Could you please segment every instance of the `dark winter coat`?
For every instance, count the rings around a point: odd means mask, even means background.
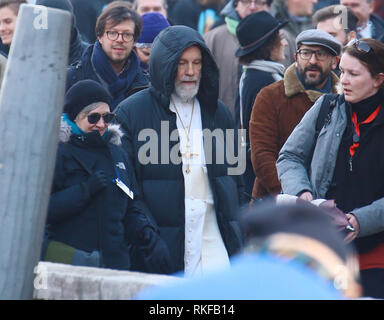
[[[77,29],[75,29],[72,34],[71,37],[68,60],[68,65],[70,65],[74,64],[81,59],[81,58],[87,49],[89,45],[90,44],[82,40],[80,34],[79,34]]]
[[[257,66],[254,67],[246,66],[246,70],[241,84],[242,91],[241,95],[242,99],[242,116],[243,124],[242,128],[246,130],[246,158],[247,162],[246,167],[246,171],[243,176],[245,186],[245,190],[248,195],[251,195],[254,184],[255,176],[252,165],[250,144],[249,139],[249,123],[253,106],[257,95],[261,89],[269,85],[274,82],[282,79],[284,72],[284,66],[270,61],[256,60]],[[239,90],[237,92],[235,106],[235,117],[236,125],[240,127],[240,95]],[[269,71],[266,71],[268,66],[273,65],[276,69],[269,67]]]
[[[124,99],[134,93],[148,86],[148,78],[143,74],[139,65],[139,61],[136,54],[133,49],[129,58],[131,61],[131,65],[136,67],[128,70],[128,72],[134,72],[133,79],[130,85],[126,87],[125,93],[121,96],[116,96],[111,93],[108,85],[101,75],[97,73],[95,68],[92,62],[92,57],[95,45],[90,45],[86,50],[80,60],[76,63],[68,68],[66,87],[67,90],[74,84],[79,81],[87,79],[90,79],[98,82],[106,88],[113,98],[113,102],[111,106],[110,106],[113,112],[114,107]]]
[[[174,83],[177,73],[178,61],[183,51],[190,46],[197,45],[202,51],[203,64],[199,91],[197,96],[201,105],[202,128],[213,130],[217,128],[222,130],[234,128],[233,120],[227,108],[218,101],[218,69],[202,38],[196,31],[184,26],[174,26],[162,31],[153,43],[150,60],[150,88],[143,90],[128,98],[119,105],[116,111],[118,120],[126,132],[126,137],[123,141],[123,146],[129,153],[135,166],[138,182],[141,187],[145,201],[160,230],[160,236],[164,239],[168,246],[173,264],[171,272],[184,270],[185,226],[185,201],[184,178],[181,164],[161,164],[154,163],[144,164],[140,162],[140,149],[147,141],[139,141],[138,136],[145,129],[153,129],[157,134],[160,147],[161,138],[168,139],[172,131],[177,130],[176,119],[176,114],[169,110],[170,97],[174,89]],[[213,194],[218,224],[225,246],[230,256],[240,249],[242,239],[238,224],[238,210],[241,187],[239,176],[228,175],[229,164],[225,160],[224,164],[207,164],[209,182]],[[215,145],[225,146],[225,141],[221,141],[217,138],[212,141],[213,149],[212,160],[216,160]],[[169,127],[169,132],[161,132],[161,124],[163,120]],[[173,149],[180,141],[169,141],[169,151]],[[155,158],[160,163],[161,159],[159,147],[159,156]]]
[[[372,14],[370,16],[370,22],[372,23],[373,27],[373,31],[372,38],[377,39],[381,39],[381,38],[384,34],[384,20],[380,17],[378,15]]]
[[[105,133],[102,139],[98,132],[81,135],[73,135],[70,126],[63,120],[61,129],[60,142],[58,148],[56,165],[47,219],[47,234],[49,239],[58,241],[80,250],[90,253],[96,251],[100,253],[105,267],[117,269],[130,269],[129,243],[136,243],[141,232],[147,227],[154,227],[143,213],[146,209],[138,193],[133,168],[121,146],[122,131],[115,125],[111,125],[109,131]],[[107,177],[107,186],[92,196],[87,182],[90,176],[99,170],[103,170]],[[124,183],[134,194],[134,200],[128,197],[112,180],[116,178],[117,174]]]

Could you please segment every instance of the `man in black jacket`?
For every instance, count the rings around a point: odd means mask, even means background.
[[[68,71],[67,78],[67,89],[80,80],[90,79],[98,82],[106,88],[114,100],[110,106],[113,111],[117,104],[133,93],[147,86],[148,80],[141,70],[138,58],[133,48],[141,32],[142,24],[140,16],[132,9],[129,2],[119,1],[115,1],[107,6],[98,18],[96,25],[96,33],[97,39],[94,45],[89,46],[78,63],[71,66]]]
[[[239,175],[243,173],[239,158],[235,156],[237,139],[235,134],[233,120],[228,110],[218,99],[218,69],[210,52],[199,33],[191,28],[184,26],[173,26],[165,29],[157,36],[153,44],[149,62],[150,70],[150,86],[123,101],[116,109],[117,119],[127,133],[123,141],[123,146],[130,156],[134,164],[138,181],[149,209],[160,230],[160,236],[167,244],[173,264],[169,269],[169,273],[184,271],[186,275],[200,274],[210,269],[229,265],[229,257],[240,249],[242,242],[242,236],[239,230],[237,218],[241,195],[242,185]]]

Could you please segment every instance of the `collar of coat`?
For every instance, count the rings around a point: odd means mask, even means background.
[[[284,81],[285,93],[287,97],[291,97],[297,94],[302,93],[306,93],[309,99],[314,103],[323,93],[313,90],[306,90],[298,78],[296,72],[296,67],[294,63],[286,69],[284,76]],[[335,73],[331,72],[332,93],[342,94],[342,91],[339,80]]]
[[[121,139],[122,138],[124,134],[120,127],[120,125],[116,124],[110,124],[108,127],[108,132],[110,132],[111,137],[109,140],[109,142],[117,146],[119,146],[122,144]],[[59,141],[63,143],[65,143],[69,142],[71,135],[73,134],[71,126],[65,121],[61,119],[61,122],[59,134]]]

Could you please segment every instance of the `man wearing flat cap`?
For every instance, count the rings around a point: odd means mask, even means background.
[[[341,43],[329,34],[321,30],[311,29],[302,32],[296,37],[296,46],[295,63],[288,67],[284,74],[284,79],[263,88],[257,96],[253,108],[249,125],[249,130],[251,149],[251,158],[256,177],[252,193],[253,197],[259,198],[279,193],[281,189],[275,164],[279,151],[295,127],[304,115],[319,97],[325,93],[337,93],[339,79],[332,71],[338,65]]]

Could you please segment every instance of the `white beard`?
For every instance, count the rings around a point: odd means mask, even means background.
[[[179,79],[181,80],[175,82],[175,93],[181,100],[186,102],[193,99],[197,94],[199,89],[200,81],[200,76],[199,78],[187,79]],[[196,80],[197,81],[195,85],[189,85],[181,84],[183,80],[184,81],[189,81],[187,80],[192,81]]]

